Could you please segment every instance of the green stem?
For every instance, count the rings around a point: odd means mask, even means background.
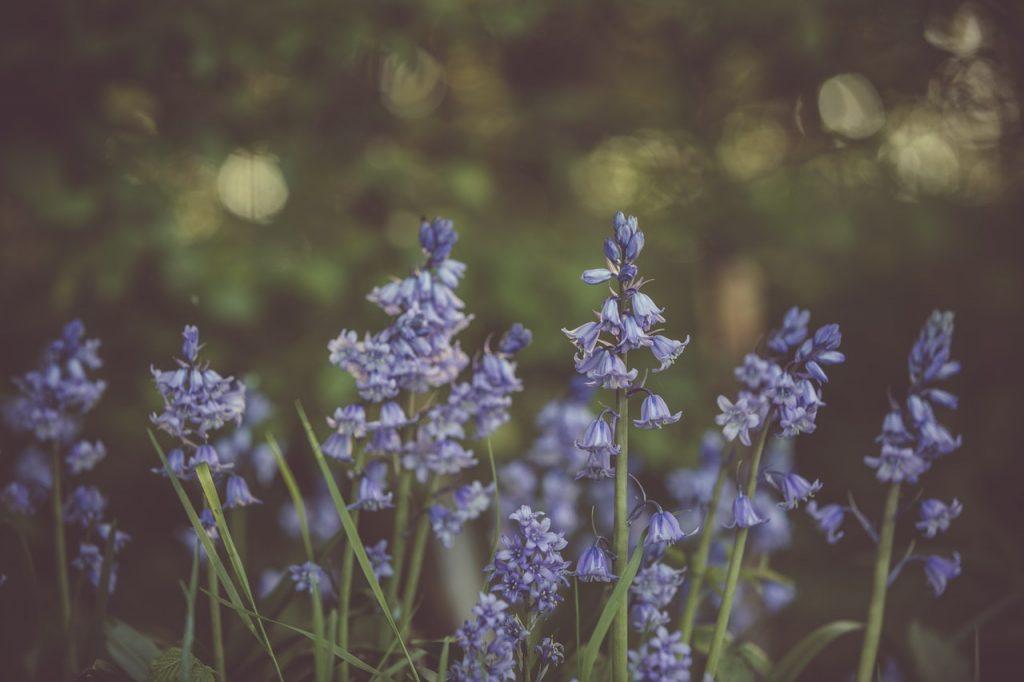
[[[619,452],[616,459],[615,472],[615,509],[613,547],[615,555],[615,573],[620,576],[624,575],[629,559],[629,539],[628,516],[629,512],[628,489],[628,434],[629,412],[627,389],[618,389],[616,393],[618,415],[616,425],[616,435]],[[615,682],[628,682],[628,648],[629,626],[628,600],[622,599],[613,623],[612,648],[612,677]]]
[[[347,652],[349,648],[349,613],[351,605],[351,590],[354,566],[354,549],[352,543],[346,543],[342,557],[341,579],[339,589],[338,645]],[[349,666],[346,661],[342,661],[340,668],[340,674],[342,682],[348,682],[350,673]],[[359,513],[356,509],[351,515],[353,524],[358,528],[359,518]],[[353,481],[350,499],[354,499],[357,492],[357,483]],[[361,466],[362,454],[361,453],[356,467]]]
[[[889,486],[880,533],[871,600],[869,606],[864,642],[858,666],[857,682],[871,682],[882,630],[885,603],[899,497],[900,483],[894,482]]]
[[[55,442],[52,451],[52,469],[53,487],[52,492],[54,519],[54,536],[56,555],[56,564],[62,634],[65,640],[66,652],[65,664],[67,673],[71,676],[77,669],[77,659],[75,638],[71,628],[72,611],[70,586],[67,567],[67,555],[63,517],[62,466],[59,444]]]
[[[393,606],[398,600],[406,553],[412,484],[413,480],[413,472],[402,467],[399,457],[396,453],[395,458],[395,467],[399,474],[393,532],[390,546],[391,550],[393,574],[389,580],[386,593],[387,603]],[[407,397],[407,418],[412,419],[415,409],[415,394],[409,390]],[[414,435],[414,425],[410,425],[406,430],[406,440],[410,441]]]
[[[210,594],[209,603],[210,610],[211,636],[213,644],[215,666],[218,681],[227,681],[220,605],[219,596],[219,583],[214,563],[208,556],[206,561],[207,567],[208,586]]]
[[[402,596],[399,630],[403,638],[407,635],[411,621],[416,594],[430,528],[429,515],[424,511],[417,522],[407,576]],[[437,490],[440,482],[437,477],[433,477],[428,486],[427,498],[424,502],[424,508]]]
[[[705,518],[699,543],[690,563],[690,581],[680,625],[683,643],[689,646],[692,638],[697,613],[701,600],[701,592],[706,573],[711,543],[715,532],[716,517],[724,484],[727,478],[732,449],[730,453],[722,459],[714,485],[708,511]]]
[[[740,573],[749,528],[737,528],[735,541],[730,559],[722,601],[716,622],[705,674],[713,680],[724,649],[725,637]],[[755,494],[761,458],[773,418],[773,412],[768,412],[751,460],[744,494],[752,500]]]

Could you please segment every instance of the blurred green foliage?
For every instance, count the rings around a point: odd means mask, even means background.
[[[650,470],[693,463],[695,441],[712,420],[715,393],[730,388],[730,368],[789,304],[810,307],[817,322],[840,321],[849,363],[835,373],[820,431],[797,445],[801,468],[826,482],[826,499],[841,500],[849,487],[866,510],[879,507],[879,492],[861,458],[872,452],[888,389],[903,386],[906,353],[920,323],[934,306],[957,310],[963,450],[927,477],[926,494],[964,500],[967,511],[942,542],[962,549],[966,573],[942,600],[933,602],[918,574],[904,576],[892,598],[885,651],[903,651],[911,619],[947,635],[1002,598],[1022,589],[1020,462],[1014,425],[1019,383],[1016,341],[1024,311],[1020,230],[1024,154],[1019,125],[1024,7],[1008,0],[961,7],[947,2],[543,2],[536,0],[345,3],[299,0],[282,5],[61,0],[6,7],[0,44],[0,311],[0,374],[10,376],[31,366],[41,343],[75,315],[103,339],[110,389],[86,432],[107,442],[111,455],[96,474],[124,528],[134,534],[112,607],[123,619],[174,640],[184,607],[176,586],[189,560],[172,535],[184,522],[166,482],[148,474],[155,461],[144,438],[148,411],[157,404],[147,367],[170,362],[185,323],[199,324],[215,367],[255,377],[279,408],[275,431],[298,444],[293,398],[320,415],[352,395],[350,382],[327,363],[326,342],[342,328],[380,327],[384,317],[362,298],[370,287],[413,263],[419,215],[452,216],[462,236],[454,255],[470,264],[462,292],[476,318],[462,340],[472,350],[516,320],[535,330],[535,342],[521,360],[527,388],[494,445],[503,460],[519,455],[532,439],[532,415],[563,390],[572,356],[559,328],[583,322],[600,296],[579,282],[578,272],[601,262],[600,240],[615,209],[637,214],[649,238],[642,264],[674,335],[693,334],[693,345],[657,386],[686,414],[680,427],[636,437]],[[854,533],[837,548],[827,548],[802,521],[796,544],[779,563],[800,585],[797,603],[757,636],[777,652],[829,619],[862,617],[872,547]],[[1006,665],[1024,634],[1024,623],[1004,610],[981,630],[983,671]],[[270,508],[254,513],[261,561],[301,554],[296,542],[285,548]],[[425,604],[425,627],[440,635],[457,621],[439,589]],[[834,679],[850,667],[856,642],[816,664],[814,679]],[[11,605],[0,624],[5,649],[25,644]],[[1,474],[20,445],[4,435]],[[297,448],[292,457],[310,482],[309,454]]]

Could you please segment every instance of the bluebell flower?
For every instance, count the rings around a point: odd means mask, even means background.
[[[743,444],[749,446],[751,445],[750,430],[756,428],[760,423],[761,419],[758,413],[759,407],[751,403],[747,398],[741,397],[734,402],[730,401],[725,395],[719,395],[717,403],[721,413],[715,417],[715,423],[722,427],[722,432],[726,440],[731,442],[738,437]]]
[[[641,569],[636,575],[630,587],[630,592],[635,601],[651,605],[658,609],[666,609],[676,594],[683,580],[683,571],[679,569],[674,569],[664,563],[656,562]]]
[[[84,572],[89,582],[94,588],[98,589],[100,584],[104,554],[104,550],[95,544],[82,542],[79,546],[79,555],[70,563],[73,567]],[[117,563],[112,563],[109,570],[109,581],[107,587],[108,594],[113,593],[115,589],[117,580]]]
[[[634,420],[634,424],[640,429],[660,429],[665,425],[677,422],[681,418],[682,412],[671,413],[664,399],[659,395],[649,392],[641,406],[641,418]]]
[[[228,478],[226,486],[226,500],[224,506],[228,508],[244,507],[249,505],[262,503],[250,491],[247,483],[244,478],[238,475],[233,475]]]
[[[378,420],[367,424],[367,428],[372,431],[383,429],[399,429],[407,425],[409,421],[402,408],[399,404],[393,401],[386,401],[380,407],[380,411]]]
[[[779,491],[784,500],[779,505],[790,510],[795,509],[800,503],[808,500],[823,487],[818,479],[812,483],[794,471],[787,473],[776,471],[766,471],[764,475],[766,480]]]
[[[420,245],[428,256],[430,264],[437,264],[448,258],[458,238],[451,220],[440,218],[436,218],[431,221],[422,221],[419,232]]]
[[[812,337],[803,342],[795,355],[795,362],[803,364],[803,371],[817,382],[822,383],[827,383],[828,379],[821,367],[843,363],[846,356],[838,350],[841,343],[841,333],[838,324],[833,323],[825,325],[817,330]]]
[[[877,470],[876,475],[879,480],[885,482],[901,482],[916,483],[920,475],[927,471],[930,465],[926,460],[918,456],[912,448],[894,446],[887,444],[883,444],[879,457],[865,456],[864,461],[868,466]]]
[[[101,520],[107,503],[105,498],[96,487],[80,485],[73,490],[65,503],[63,513],[65,522],[79,525],[84,528],[89,528]]]
[[[776,364],[765,359],[754,353],[749,353],[744,358],[742,364],[734,369],[734,377],[753,391],[770,386],[782,373],[781,368]]]
[[[785,354],[802,343],[807,336],[810,317],[810,312],[793,306],[785,313],[782,327],[771,332],[768,337],[767,344],[770,349],[779,354]]]
[[[751,529],[748,545],[751,550],[758,554],[767,555],[784,550],[792,544],[793,535],[791,522],[785,508],[775,503],[768,492],[758,490],[753,499],[753,505],[765,519],[766,522]]]
[[[937,555],[929,555],[924,558],[924,570],[928,583],[936,597],[943,594],[949,581],[961,574],[961,558],[959,552],[955,552],[948,558]]]
[[[611,557],[600,545],[600,540],[596,541],[581,554],[577,562],[575,577],[584,582],[611,582],[617,578],[612,572],[612,564]]]
[[[609,450],[600,450],[589,453],[586,461],[575,476],[577,480],[584,478],[594,480],[609,479],[614,478],[614,469],[611,462],[611,454]]]
[[[779,405],[779,422],[782,437],[791,438],[803,433],[813,433],[816,428],[816,420],[819,407],[824,405],[818,390],[810,380],[801,380],[796,384],[794,393],[790,399]]]
[[[569,562],[564,560],[560,552],[567,544],[562,533],[551,531],[551,520],[544,514],[524,506],[508,517],[519,525],[519,531],[513,535],[502,535],[502,547],[495,555],[493,562],[486,568],[493,591],[500,593],[511,604],[525,603],[530,611],[540,615],[548,615],[562,599],[560,589],[568,584]]]
[[[639,289],[632,289],[629,293],[633,314],[643,329],[648,329],[657,323],[663,323],[666,321],[662,314],[665,308],[659,308],[650,297]]]
[[[963,505],[955,498],[948,505],[939,499],[927,499],[921,502],[919,510],[919,520],[915,526],[928,538],[934,538],[938,533],[947,531],[951,522],[963,512]]]
[[[682,642],[682,634],[678,630],[670,634],[664,627],[659,627],[654,636],[642,643],[637,650],[629,652],[629,667],[631,678],[634,682],[689,682],[691,661],[690,648]]]
[[[596,285],[607,281],[612,278],[612,274],[607,268],[597,268],[595,269],[590,269],[583,272],[581,277],[584,282],[590,285]]]
[[[605,413],[603,412],[588,425],[581,439],[576,441],[576,447],[591,453],[613,455],[618,454],[620,448],[615,442],[615,438],[613,428],[605,418]]]
[[[952,312],[934,311],[927,321],[911,351],[908,361],[910,383],[923,389],[929,384],[947,380],[959,372],[961,363],[951,359],[951,346],[954,327],[954,316]]]
[[[648,525],[647,543],[667,543],[672,544],[685,538],[686,534],[681,528],[678,521],[674,515],[663,510],[660,510],[651,516]]]
[[[469,484],[461,486],[454,491],[453,496],[457,511],[468,520],[477,519],[489,506],[494,493],[494,484],[484,486],[480,481],[474,481]]]
[[[167,459],[168,467],[176,478],[183,480],[187,480],[191,478],[193,474],[191,468],[187,465],[184,451],[180,448],[176,448],[167,453]],[[167,471],[163,466],[151,468],[151,472],[163,476],[167,476]]]
[[[288,566],[291,579],[295,585],[296,592],[312,592],[315,584],[321,596],[325,599],[332,598],[334,593],[329,576],[323,568],[316,563],[308,561],[302,564]]]
[[[668,624],[670,619],[667,613],[653,604],[640,601],[630,606],[630,625],[636,631],[641,633],[650,632]]]
[[[542,668],[560,665],[564,660],[564,646],[548,635],[538,644],[534,648],[540,664]]]
[[[219,533],[215,518],[213,514],[208,508],[204,508],[199,515],[200,524],[208,537],[212,540],[216,541],[219,537]]]
[[[449,679],[458,682],[476,682],[480,680],[504,680],[515,679],[517,653],[526,635],[525,631],[509,611],[509,604],[492,593],[482,593],[472,611],[472,619],[466,620],[456,633],[456,640],[463,651],[463,658],[449,668]]]
[[[574,344],[584,353],[588,356],[593,353],[599,340],[603,325],[599,322],[587,322],[572,330],[563,328],[562,331],[569,339]],[[617,325],[618,314],[616,306],[615,320]]]
[[[620,339],[617,348],[619,352],[634,350],[651,345],[652,341],[635,317],[629,314],[621,316],[622,323],[620,330]]]
[[[775,613],[783,609],[794,601],[796,594],[796,589],[792,584],[788,584],[772,580],[767,580],[761,583],[761,594],[766,608],[769,613]]]
[[[759,516],[750,499],[746,495],[741,492],[736,497],[733,503],[733,521],[726,525],[727,528],[751,528],[763,524],[768,523],[769,519]]]
[[[350,462],[353,461],[353,440],[351,435],[343,435],[337,432],[332,432],[322,444],[321,449],[324,455],[340,461]]]
[[[212,473],[216,474],[232,468],[230,464],[225,464],[221,461],[218,453],[214,446],[208,443],[202,443],[196,450],[189,463],[189,468],[193,470],[197,469],[199,465],[204,463],[208,465]]]
[[[370,511],[378,511],[382,509],[393,507],[393,493],[386,490],[387,476],[387,466],[383,461],[375,460],[367,465],[359,482],[357,500],[353,507]]]
[[[368,545],[365,547],[367,556],[369,558],[373,572],[378,581],[382,579],[393,575],[393,568],[391,564],[391,556],[388,551],[388,540],[382,540],[373,545]]]
[[[815,521],[820,531],[826,534],[828,544],[835,544],[843,537],[844,533],[841,529],[845,516],[846,508],[837,504],[829,504],[819,508],[814,500],[806,504],[806,511]]]
[[[432,505],[427,509],[433,532],[443,546],[450,549],[454,544],[455,537],[461,533],[465,522],[464,518],[451,509],[442,505]]]
[[[79,427],[80,418],[94,407],[106,390],[106,382],[95,377],[93,373],[103,365],[98,354],[100,343],[98,339],[86,339],[84,325],[78,320],[73,320],[64,326],[60,337],[49,344],[38,368],[14,379],[19,394],[4,409],[5,418],[15,430],[32,432],[41,441],[67,442],[73,438]]]
[[[685,349],[689,343],[690,339],[689,337],[682,341],[674,340],[662,335],[655,335],[650,336],[650,349],[654,357],[659,363],[659,367],[653,371],[658,372],[663,371],[673,364]]]
[[[35,513],[36,508],[27,485],[19,481],[12,481],[5,486],[2,493],[0,493],[0,499],[7,510],[14,514],[31,515]]]
[[[629,388],[638,375],[638,369],[628,369],[621,357],[603,348],[597,350],[588,357],[577,357],[576,368],[578,372],[587,376],[593,386],[599,385],[607,389],[618,389]]]
[[[355,404],[336,409],[333,416],[327,418],[327,422],[330,427],[335,430],[337,434],[359,438],[365,436],[367,428],[367,421],[364,407],[358,404]]]
[[[151,421],[159,428],[180,439],[184,439],[195,433],[205,440],[208,434],[231,422],[240,424],[245,410],[245,385],[230,377],[226,378],[198,361],[198,330],[192,326],[186,326],[184,333],[183,354],[192,357],[177,361],[178,368],[167,371],[151,368],[155,384],[164,401],[164,412],[151,414]]]
[[[106,455],[106,450],[104,444],[99,441],[92,443],[85,441],[80,441],[73,445],[66,456],[65,460],[69,468],[70,473],[77,475],[93,469],[97,463],[103,459]]]
[[[122,531],[116,530],[114,540],[114,551],[117,553],[121,552],[131,539],[131,535]],[[104,542],[108,541],[112,527],[110,523],[100,523],[97,528],[100,537]]]
[[[532,332],[519,323],[515,323],[505,334],[500,341],[498,349],[500,353],[509,356],[517,354],[528,346],[532,340]]]

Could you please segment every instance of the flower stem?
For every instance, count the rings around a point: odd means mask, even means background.
[[[624,575],[629,559],[629,539],[628,516],[629,512],[628,491],[628,433],[629,413],[628,394],[626,389],[618,389],[616,393],[618,417],[616,425],[616,436],[619,449],[615,467],[615,509],[613,547],[615,554],[615,573],[620,576]],[[612,670],[614,682],[628,682],[628,649],[629,625],[628,600],[623,599],[613,622],[612,647]]]
[[[214,564],[207,556],[207,573],[210,596],[209,603],[210,607],[211,635],[213,643],[215,667],[218,680],[227,680],[221,616],[221,609],[219,599],[219,583]]]
[[[729,564],[722,602],[718,613],[704,676],[713,680],[724,649],[725,637],[737,586],[746,542],[750,528],[737,528],[735,540]],[[765,420],[751,460],[745,491],[747,497],[753,499],[755,494],[761,458],[773,419],[773,415],[770,411]]]
[[[56,555],[56,569],[60,607],[62,633],[65,640],[66,652],[65,664],[67,674],[72,675],[77,669],[77,660],[76,645],[71,626],[72,611],[71,606],[71,594],[67,566],[67,555],[62,503],[63,499],[61,483],[62,467],[59,448],[59,444],[55,442],[52,451],[52,490],[54,521],[54,536]]]
[[[690,578],[688,590],[680,625],[683,643],[689,646],[692,638],[697,613],[701,599],[701,591],[706,574],[711,542],[714,534],[717,512],[721,497],[721,493],[728,474],[728,463],[731,458],[728,454],[720,463],[718,473],[713,487],[710,505],[705,518],[699,543],[690,563]]]
[[[402,467],[398,454],[395,454],[395,467],[399,474],[397,490],[397,497],[392,538],[390,545],[391,550],[393,573],[389,580],[386,594],[387,602],[393,609],[398,599],[405,561],[407,542],[413,472]],[[415,411],[415,394],[409,390],[407,397],[407,417],[411,420]],[[405,437],[406,442],[410,441],[414,434],[414,426],[410,425],[406,430]]]
[[[875,566],[872,596],[869,607],[864,641],[858,667],[857,682],[870,682],[872,678],[881,635],[889,571],[891,559],[900,486],[899,482],[892,482],[889,487],[884,510]]]
[[[399,630],[403,638],[407,635],[411,621],[413,608],[430,528],[430,522],[429,515],[424,511],[417,522],[407,575],[402,597],[399,624]],[[424,502],[425,509],[429,499],[436,493],[440,482],[436,476],[429,482],[427,498]]]

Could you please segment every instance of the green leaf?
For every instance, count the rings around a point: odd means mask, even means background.
[[[150,671],[152,682],[177,682],[183,679],[183,664],[185,658],[183,649],[175,647],[167,649],[151,662]],[[201,662],[189,653],[187,660],[191,672],[184,678],[185,682],[216,682],[216,677],[215,671]]]
[[[639,568],[643,553],[643,548],[641,543],[634,551],[623,574],[618,580],[600,615],[589,640],[583,651],[581,666],[581,681],[586,682],[590,679],[603,641],[619,607],[627,599],[629,588]]]
[[[150,677],[150,662],[160,654],[160,650],[153,641],[122,621],[112,618],[107,621],[105,629],[107,651],[120,668],[135,682],[146,682]]]
[[[767,676],[772,672],[773,664],[767,653],[760,647],[752,642],[745,642],[736,649],[736,653],[744,660],[749,667],[761,676]]]
[[[501,523],[501,514],[499,485],[494,456],[490,437],[487,441],[489,462],[492,475],[492,482],[494,486],[494,498],[493,503],[495,512],[493,541],[492,542],[491,560],[492,562],[499,548]]]
[[[756,678],[754,672],[742,656],[740,656],[737,650],[731,648],[724,651],[718,667],[717,679],[729,682],[755,682]]]
[[[846,634],[857,631],[863,628],[863,623],[846,620],[838,620],[820,627],[810,633],[798,642],[779,662],[773,671],[770,680],[774,682],[794,682],[809,663],[827,646],[835,640]]]
[[[397,638],[414,679],[419,680],[414,661],[406,645],[374,572],[356,527],[353,522],[344,499],[327,464],[311,425],[299,401],[296,401],[296,408],[317,462],[327,486],[347,537],[371,590],[389,625]]]
[[[442,681],[447,680],[447,674],[449,654],[451,640],[447,636],[443,641],[437,674],[437,679]]]
[[[209,466],[205,463],[201,463],[195,470],[196,474],[209,508],[214,517],[222,543],[226,551],[236,577],[254,613],[258,613],[255,598],[250,586],[243,562],[232,537]],[[278,662],[269,638],[263,627],[261,620],[256,620],[256,625],[260,632],[264,646],[272,661],[279,677],[283,679]]]
[[[302,538],[308,561],[315,561],[312,543],[308,525],[306,506],[295,478],[281,451],[279,446],[272,434],[267,433],[267,441],[277,463],[278,467],[292,500],[298,519]]]
[[[915,669],[921,679],[931,682],[955,682],[971,679],[971,667],[967,657],[944,637],[915,620],[910,625],[908,631],[908,644]]]

